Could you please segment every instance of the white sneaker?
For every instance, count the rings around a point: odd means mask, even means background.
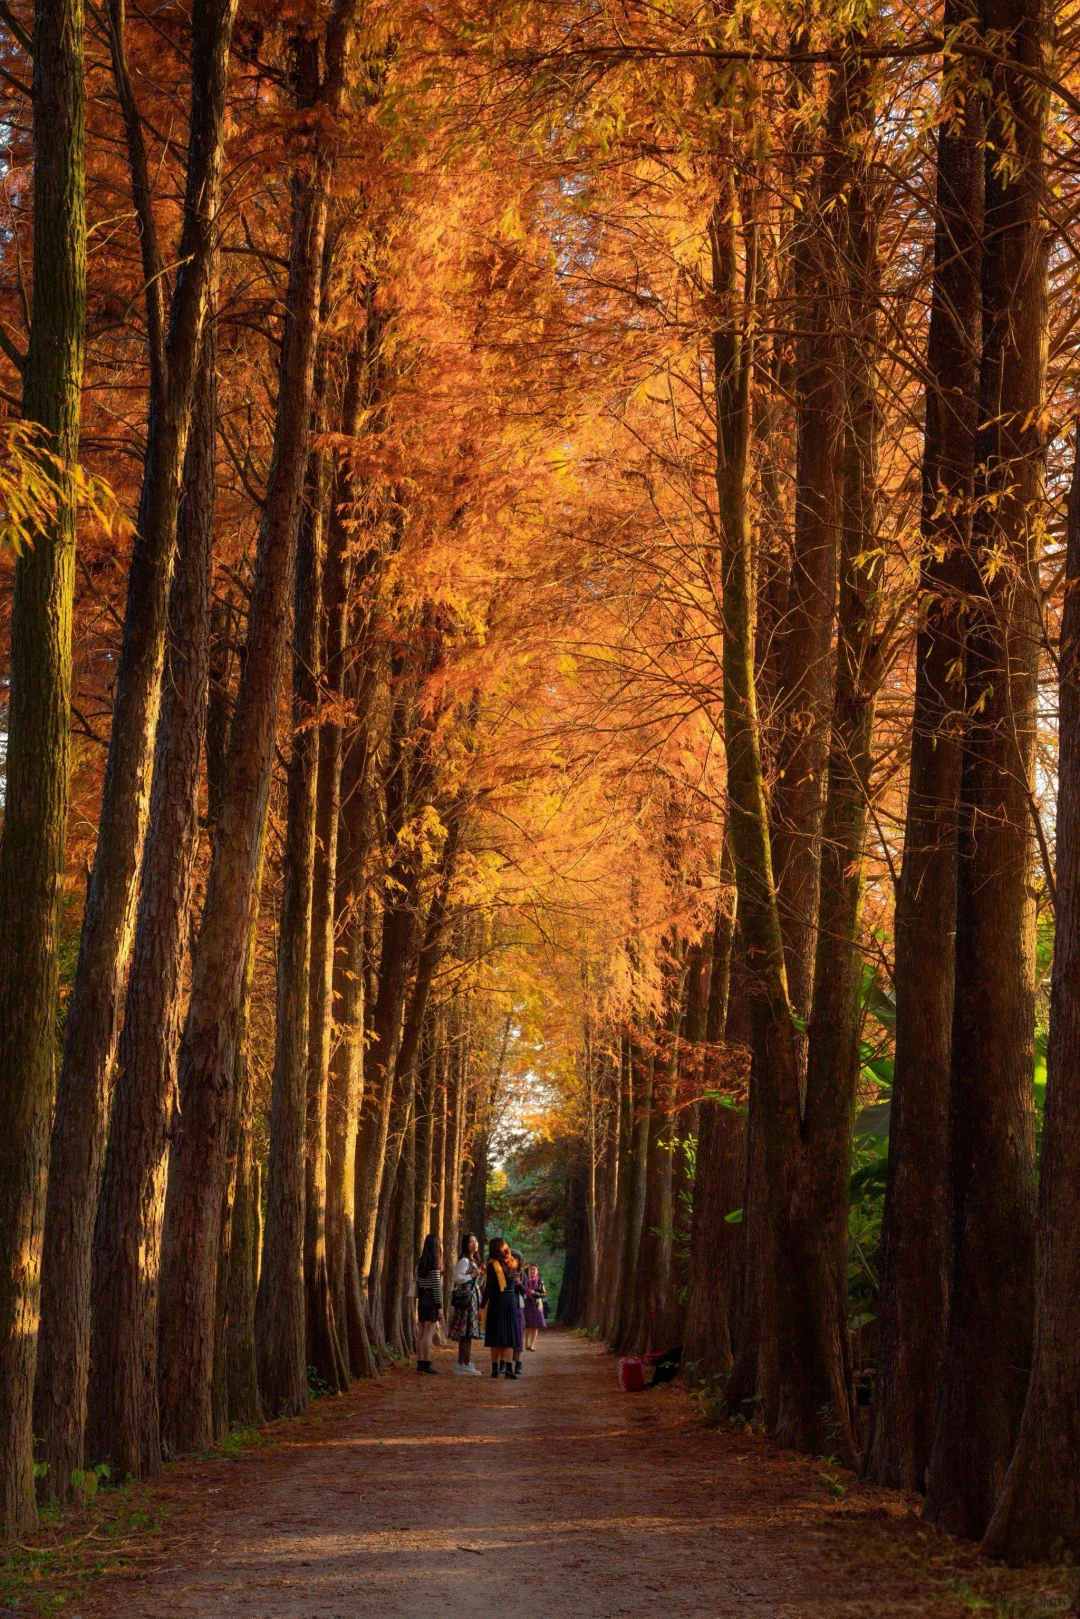
[[[478,1377],[482,1375],[478,1368],[470,1363],[462,1369],[468,1375]]]
[[[453,1375],[466,1375],[469,1369],[460,1363],[456,1363],[453,1368]]]

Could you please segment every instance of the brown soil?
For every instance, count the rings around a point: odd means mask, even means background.
[[[828,1465],[779,1451],[755,1434],[703,1425],[691,1396],[678,1386],[627,1396],[619,1391],[615,1359],[570,1333],[548,1331],[516,1384],[483,1378],[425,1377],[402,1368],[337,1400],[320,1401],[305,1420],[268,1429],[271,1443],[234,1459],[184,1464],[147,1489],[146,1499],[170,1506],[166,1529],[129,1547],[129,1568],[93,1581],[63,1610],[69,1615],[123,1619],[368,1619],[502,1619],[503,1615],[555,1614],[562,1619],[840,1619],[954,1619],[973,1613],[1032,1616],[1074,1612],[1064,1571],[1019,1574],[979,1564],[977,1553],[925,1528],[912,1500],[867,1488]],[[449,1375],[452,1355],[442,1351],[435,1363]]]

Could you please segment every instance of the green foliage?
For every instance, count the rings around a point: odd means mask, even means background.
[[[115,527],[131,528],[118,512],[116,500],[107,482],[79,465],[69,466],[49,449],[38,424],[14,419],[0,425],[0,548],[19,554],[59,523],[62,512],[73,507],[85,510],[109,533]]]
[[[728,1426],[735,1428],[744,1428],[751,1431],[760,1420],[764,1397],[760,1391],[740,1402],[740,1408],[738,1412],[728,1412]]]
[[[487,1185],[487,1235],[502,1235],[513,1249],[522,1253],[527,1263],[537,1263],[547,1293],[547,1318],[552,1320],[565,1268],[566,1170],[566,1143],[538,1138],[521,1138],[515,1143],[502,1168],[494,1170]]]
[[[0,1609],[44,1615],[70,1611],[73,1599],[82,1594],[90,1578],[117,1571],[125,1565],[133,1536],[144,1536],[160,1527],[170,1509],[148,1499],[145,1487],[126,1484],[93,1494],[78,1513],[60,1512],[53,1504],[40,1511],[41,1530],[31,1544],[9,1544],[0,1555]]]
[[[315,1400],[331,1396],[336,1392],[321,1376],[315,1367],[308,1365],[307,1370],[307,1380],[309,1399]]]
[[[71,1485],[82,1494],[84,1502],[90,1502],[97,1493],[101,1482],[111,1480],[111,1472],[108,1465],[102,1462],[89,1469],[74,1469],[71,1474]]]

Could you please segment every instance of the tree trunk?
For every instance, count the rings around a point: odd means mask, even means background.
[[[1034,1356],[1017,1446],[983,1543],[984,1554],[1014,1563],[1066,1561],[1080,1551],[1080,1484],[1076,1464],[1080,1449],[1080,1319],[1080,1235],[1077,1230],[1075,1196],[1080,1179],[1080,1107],[1077,1096],[1080,1073],[1080,670],[1080,445],[1077,441],[1069,506],[1066,578],[1060,642],[1059,775],[1056,826],[1056,893],[1054,953],[1044,1126],[1036,1236]]]
[[[160,1323],[163,1437],[171,1454],[206,1448],[211,1431],[210,1384],[213,1364],[214,1281],[246,940],[255,892],[258,852],[274,754],[279,693],[288,637],[288,609],[307,456],[332,156],[319,136],[309,178],[298,184],[271,469],[261,518],[247,633],[246,653],[235,707],[225,797],[211,861],[204,917],[192,967],[191,1001],[179,1059],[183,1127],[172,1149],[162,1259]],[[332,116],[339,108],[356,0],[338,0],[327,26],[327,82],[321,95]]]
[[[137,529],[129,565],[126,609],[93,871],[88,884],[78,961],[68,1007],[52,1143],[42,1268],[42,1331],[38,1350],[35,1422],[50,1468],[50,1490],[66,1500],[72,1493],[71,1472],[82,1464],[91,1327],[90,1293],[93,1237],[111,1101],[123,973],[132,939],[159,703],[182,476],[216,240],[231,38],[237,0],[196,0],[191,19],[192,92],[184,214],[167,337],[164,333],[164,277],[155,234],[142,132],[126,64],[121,0],[113,0],[110,13],[114,71],[128,139],[133,197],[142,242],[151,366],[151,397]]]
[[[745,1178],[746,1136],[745,1110],[732,1098],[719,1095],[718,1048],[725,1028],[735,917],[735,897],[729,886],[722,888],[713,935],[705,1036],[706,1045],[704,1094],[699,1107],[699,1127],[690,1240],[690,1267],[683,1363],[693,1381],[715,1391],[732,1369],[730,1306],[739,1263],[738,1227],[726,1219],[742,1205]],[[725,859],[720,880],[732,881],[727,869],[729,844],[725,839]]]
[[[673,959],[666,974],[664,1024],[659,1047],[652,1064],[653,1082],[648,1128],[645,1198],[636,1263],[637,1277],[624,1344],[628,1350],[643,1352],[669,1347],[674,1342],[678,1324],[676,1304],[673,1295],[672,1259],[674,1160],[672,1140],[684,969],[676,954],[678,946],[671,942]]]
[[[459,1244],[461,1213],[461,1188],[465,1133],[465,1121],[469,1084],[469,1051],[466,1016],[459,1015],[458,1038],[447,1065],[447,1122],[443,1222],[446,1253],[455,1254]],[[464,999],[467,1014],[468,997],[459,997],[459,1006]]]
[[[782,1407],[784,1351],[791,1343],[778,1336],[778,1366],[774,1369],[771,1353],[773,1323],[796,1318],[797,1283],[781,1260],[800,1127],[799,1060],[789,998],[765,795],[754,669],[752,541],[748,495],[753,350],[745,313],[754,303],[758,270],[753,202],[746,211],[745,286],[740,290],[734,179],[729,171],[710,221],[714,288],[730,309],[728,323],[713,335],[717,423],[717,479],[722,571],[724,710],[730,823],[751,1021],[753,1055],[748,1150],[747,1244],[754,1236],[758,1315],[743,1318],[753,1326],[742,1347],[750,1373],[742,1400],[763,1396],[770,1415]],[[778,1376],[776,1387],[758,1380],[762,1370]]]
[[[276,1035],[271,1101],[267,1212],[264,1259],[256,1310],[256,1345],[260,1393],[264,1409],[276,1417],[294,1415],[305,1408],[308,1400],[305,1272],[304,1268],[306,1209],[305,1181],[309,1026],[309,988],[319,735],[316,725],[321,543],[325,490],[319,471],[323,456],[312,457],[308,494],[297,557],[293,661],[293,739],[288,771],[288,801],[277,962]]]
[[[811,178],[808,134],[797,135],[795,189],[803,204],[796,212],[793,251],[795,338],[796,452],[794,544],[785,611],[776,631],[779,682],[775,700],[779,728],[771,805],[771,847],[791,1006],[806,1025],[811,1011],[821,832],[834,680],[832,649],[841,512],[839,473],[843,451],[842,374],[835,232],[841,183],[836,138],[828,131],[819,176]],[[797,1035],[801,1066],[805,1061],[805,1036]],[[813,95],[811,85],[801,85],[803,96]]]
[[[630,1139],[628,1170],[628,1191],[616,1333],[613,1347],[620,1353],[631,1352],[634,1346],[634,1315],[637,1289],[639,1285],[638,1263],[647,1197],[649,1147],[655,1060],[652,1037],[643,1038],[639,1024],[631,1035],[631,1064],[633,1072],[633,1097],[635,1113]]]
[[[981,25],[1021,66],[996,65],[987,120],[985,238],[982,281],[984,322],[976,464],[985,483],[974,518],[973,543],[980,576],[970,609],[967,649],[967,726],[963,748],[957,893],[956,979],[949,1116],[950,1293],[943,1376],[927,1489],[927,1517],[961,1537],[981,1537],[989,1523],[1015,1445],[1031,1362],[1036,1185],[1032,1080],[1035,982],[1032,806],[1040,633],[1037,574],[1043,459],[1041,416],[1045,384],[1048,246],[1042,214],[1042,148],[1047,98],[1029,76],[1044,71],[1048,18],[1039,0],[985,0]]]
[[[589,1283],[586,1181],[583,1164],[574,1161],[567,1170],[566,1193],[565,1266],[555,1311],[556,1318],[562,1326],[575,1327],[582,1324]]]
[[[968,576],[981,330],[981,265],[983,200],[982,101],[974,82],[983,70],[975,59],[948,63],[948,83],[962,80],[963,106],[939,129],[934,283],[930,319],[921,523],[923,546],[909,789],[895,927],[896,1038],[887,1177],[880,1255],[879,1362],[864,1471],[875,1483],[910,1490],[925,1490],[944,1347],[946,1308],[946,1140],[952,1017],[956,891],[956,818],[960,779],[963,648],[960,596]],[[946,33],[970,13],[964,0],[951,0],[946,9]]]
[[[379,1280],[374,1268],[378,1220],[394,1097],[394,1084],[408,981],[413,963],[417,892],[420,874],[413,852],[397,845],[410,806],[406,765],[412,751],[408,735],[410,696],[399,694],[394,705],[390,755],[385,776],[386,818],[391,857],[384,889],[384,909],[377,993],[372,1016],[372,1047],[368,1053],[365,1103],[357,1165],[357,1234],[362,1283],[373,1301]]]
[[[38,1325],[38,1285],[50,1120],[55,1074],[58,989],[58,912],[64,866],[68,799],[72,621],[75,563],[75,503],[64,491],[53,524],[41,528],[16,563],[12,615],[3,832],[0,838],[0,1245],[7,1260],[0,1270],[0,1537],[15,1540],[36,1526],[32,1463],[32,1400]],[[86,249],[83,96],[83,8],[80,0],[36,0],[33,76],[33,305],[28,354],[23,375],[22,419],[39,425],[48,451],[66,466],[77,461],[86,309]]]
[[[259,1393],[254,1330],[255,1309],[260,1265],[261,1208],[261,1180],[252,1137],[252,1090],[245,1046],[242,1050],[242,1073],[237,1077],[243,1098],[240,1122],[235,1195],[232,1210],[226,1309],[225,1383],[228,1423],[246,1427],[257,1425],[262,1415]]]
[[[607,1248],[605,1263],[607,1271],[603,1316],[601,1324],[604,1339],[614,1348],[618,1327],[618,1320],[629,1221],[630,1171],[634,1102],[632,1051],[629,1033],[625,1031],[621,1040],[618,1121],[618,1148],[619,1158],[616,1189],[612,1209],[610,1241]]]
[[[441,1242],[441,1232],[435,1229],[432,1194],[433,1176],[433,1115],[434,1111],[436,1020],[429,1016],[425,1029],[416,1090],[415,1121],[416,1149],[416,1184],[414,1242],[416,1253],[420,1253],[427,1233],[433,1232]],[[450,1256],[444,1255],[443,1271],[447,1270]]]
[[[174,1123],[177,1048],[179,1043],[195,857],[197,852],[200,770],[207,706],[215,483],[216,397],[212,327],[208,325],[194,401],[194,418],[187,450],[176,569],[170,594],[169,635],[142,880],[111,1124],[93,1247],[92,1326],[85,1448],[92,1461],[108,1460],[119,1477],[154,1476],[161,1468],[157,1382],[157,1282],[169,1136]]]
[[[849,36],[850,57],[836,70],[833,89],[835,142],[846,156],[845,206],[848,331],[844,346],[846,441],[842,469],[843,510],[836,680],[820,867],[820,889],[812,1016],[809,1029],[806,1099],[786,1262],[798,1275],[803,1308],[797,1328],[799,1381],[786,1380],[796,1400],[780,1413],[776,1436],[804,1448],[838,1453],[848,1465],[857,1465],[859,1454],[847,1311],[848,1215],[862,1007],[861,927],[875,701],[883,669],[876,644],[882,582],[877,527],[877,471],[880,418],[877,394],[878,310],[877,243],[869,178],[857,154],[867,151],[873,120],[871,69],[860,53],[864,36]]]
[[[335,1321],[352,1375],[370,1377],[377,1375],[367,1327],[367,1312],[359,1275],[355,1234],[355,1182],[358,1127],[364,1080],[364,944],[366,817],[365,793],[367,740],[363,732],[353,740],[343,766],[342,811],[338,842],[334,905],[338,916],[334,979],[334,1020],[341,1032],[331,1060],[328,1113],[327,1243]]]

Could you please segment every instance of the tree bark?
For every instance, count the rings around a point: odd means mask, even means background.
[[[242,1071],[236,1080],[242,1096],[235,1191],[232,1209],[226,1306],[225,1382],[228,1423],[246,1427],[258,1425],[262,1415],[259,1397],[254,1322],[261,1253],[261,1169],[254,1155],[252,1089],[245,1044],[242,1048]]]
[[[861,926],[875,703],[883,669],[877,641],[881,586],[877,509],[879,411],[875,357],[878,351],[878,268],[872,194],[865,161],[873,120],[871,68],[861,52],[865,37],[858,33],[848,38],[849,57],[834,71],[832,127],[846,171],[840,187],[847,201],[835,234],[845,237],[848,325],[843,346],[846,440],[842,465],[842,531],[836,677],[820,865],[818,924],[802,1138],[796,1168],[786,1261],[799,1278],[802,1312],[797,1326],[799,1381],[786,1380],[795,1400],[780,1411],[777,1434],[803,1448],[838,1453],[848,1465],[857,1465],[859,1453],[847,1310],[848,1214],[862,1006]]]
[[[613,1346],[619,1354],[631,1352],[633,1347],[635,1292],[639,1284],[638,1263],[646,1205],[648,1164],[655,1058],[651,1036],[643,1036],[639,1023],[631,1034],[630,1060],[633,1076],[634,1115],[630,1137],[627,1173],[628,1189],[617,1320]]]
[[[1002,42],[1005,60],[994,66],[987,118],[985,241],[982,278],[984,322],[976,464],[985,487],[979,488],[972,538],[980,578],[971,605],[967,649],[967,726],[963,744],[957,896],[956,982],[949,1109],[950,1294],[943,1376],[927,1489],[927,1517],[962,1537],[980,1538],[988,1526],[1015,1445],[1031,1362],[1036,1184],[1032,1077],[1035,986],[1032,805],[1040,632],[1037,567],[1043,461],[1041,418],[1045,385],[1048,245],[1042,213],[1042,147],[1048,97],[1029,77],[1044,70],[1049,20],[1039,0],[986,0],[980,19],[986,35]]]
[[[420,874],[414,852],[398,843],[409,809],[408,761],[412,753],[408,712],[412,695],[406,692],[395,699],[390,751],[385,778],[387,834],[391,849],[385,891],[377,993],[372,1015],[373,1048],[369,1053],[357,1172],[357,1237],[362,1281],[373,1302],[379,1281],[374,1269],[378,1219],[394,1096],[394,1083],[409,974],[413,963],[417,892]]]
[[[192,89],[184,218],[166,336],[162,263],[156,237],[141,124],[125,57],[123,0],[111,0],[110,31],[116,83],[127,135],[133,195],[142,244],[151,368],[150,409],[137,528],[129,565],[127,601],[95,858],[87,890],[78,962],[68,1007],[52,1143],[42,1268],[42,1331],[38,1350],[35,1421],[50,1468],[51,1489],[65,1500],[72,1494],[71,1472],[82,1465],[91,1325],[92,1244],[111,1101],[123,971],[131,946],[157,722],[179,504],[195,377],[210,291],[222,169],[229,56],[237,0],[197,0],[191,15]]]
[[[263,1267],[256,1307],[256,1351],[262,1404],[275,1417],[295,1415],[306,1407],[308,1397],[305,1271],[307,1086],[309,1031],[309,987],[319,741],[316,725],[321,533],[326,493],[320,473],[322,455],[313,456],[297,558],[293,659],[293,738],[288,770],[288,795],[281,912],[278,940],[275,1055],[271,1099],[267,1213]]]
[[[212,326],[207,326],[194,402],[194,417],[187,449],[176,568],[170,595],[168,650],[156,744],[149,824],[110,1131],[93,1245],[92,1322],[86,1432],[86,1451],[93,1461],[108,1460],[119,1477],[154,1476],[161,1468],[157,1383],[157,1283],[169,1137],[174,1123],[176,1072],[198,827],[200,772],[208,693],[210,600],[213,566],[216,429],[216,396]]]
[[[758,1313],[743,1336],[749,1387],[732,1391],[741,1401],[763,1397],[770,1418],[784,1409],[784,1377],[798,1372],[791,1332],[782,1324],[797,1319],[798,1283],[782,1259],[800,1129],[800,1067],[787,980],[764,785],[754,666],[752,541],[749,506],[750,398],[754,359],[746,312],[754,302],[757,274],[756,228],[752,200],[746,211],[745,284],[741,288],[733,168],[724,176],[710,226],[714,289],[723,301],[725,321],[713,334],[717,430],[717,479],[722,574],[724,709],[730,826],[750,1010],[753,1059],[750,1101],[748,1153],[747,1243],[754,1237]],[[771,1357],[775,1321],[777,1360]]]
[[[1080,1245],[1075,1216],[1075,1190],[1080,1181],[1080,882],[1080,554],[1080,445],[1076,448],[1069,505],[1067,563],[1059,655],[1059,780],[1056,825],[1056,896],[1054,953],[1043,1139],[1036,1234],[1034,1356],[1016,1448],[983,1543],[984,1554],[1014,1563],[1066,1561],[1080,1549],[1080,1487],[1075,1460],[1080,1453],[1080,1410],[1075,1393],[1080,1385]]]
[[[353,1376],[375,1377],[376,1369],[368,1332],[366,1306],[360,1280],[355,1238],[355,1182],[358,1127],[364,1080],[364,942],[366,819],[365,796],[367,737],[360,732],[348,749],[343,768],[342,811],[337,854],[335,906],[338,915],[334,986],[335,1021],[341,1032],[331,1060],[328,1118],[327,1245],[335,1318]]]
[[[618,1164],[611,1213],[610,1237],[605,1249],[605,1278],[603,1312],[600,1323],[604,1339],[613,1347],[618,1328],[618,1315],[628,1222],[630,1148],[633,1126],[633,1075],[629,1032],[623,1032],[620,1044],[617,1139]]]
[[[804,124],[795,149],[795,189],[803,205],[797,210],[793,246],[795,342],[796,448],[794,543],[785,611],[775,633],[778,678],[775,780],[771,800],[771,849],[791,1006],[805,1025],[809,1022],[812,997],[821,833],[834,681],[832,642],[836,608],[837,559],[841,520],[839,473],[843,452],[842,378],[836,225],[841,184],[838,144],[833,131],[826,130],[824,157],[817,177],[810,173],[809,135]],[[801,1066],[805,1061],[805,1035],[797,1035]],[[812,86],[802,83],[802,96],[811,96]]]
[[[0,1244],[6,1260],[0,1270],[0,1537],[16,1540],[36,1525],[32,1464],[32,1401],[38,1328],[39,1276],[50,1120],[56,1065],[59,900],[64,867],[68,797],[72,619],[75,566],[75,504],[68,491],[61,491],[55,522],[42,526],[16,563],[12,615],[3,834],[0,840]],[[33,76],[33,303],[28,353],[23,374],[22,419],[39,425],[47,450],[64,466],[77,462],[86,310],[83,10],[81,0],[36,0]]]
[[[726,1219],[742,1205],[745,1176],[746,1142],[745,1112],[730,1096],[725,1098],[719,1093],[718,1050],[725,1028],[735,919],[735,897],[730,887],[722,888],[713,934],[705,1035],[706,1046],[703,1095],[699,1108],[699,1127],[690,1240],[690,1267],[683,1363],[693,1381],[715,1391],[732,1369],[730,1307],[739,1264],[738,1228]],[[733,875],[723,868],[720,876],[730,884]]]
[[[946,1309],[946,1143],[953,998],[956,889],[956,820],[960,778],[963,647],[961,598],[970,562],[982,314],[980,281],[983,201],[982,100],[974,83],[983,70],[976,61],[948,62],[944,90],[964,98],[938,136],[934,279],[928,345],[921,529],[923,545],[909,788],[895,926],[896,1039],[887,1177],[880,1255],[879,1365],[863,1472],[876,1484],[924,1491],[944,1348]],[[964,0],[950,0],[945,17],[946,33],[971,13]]]

